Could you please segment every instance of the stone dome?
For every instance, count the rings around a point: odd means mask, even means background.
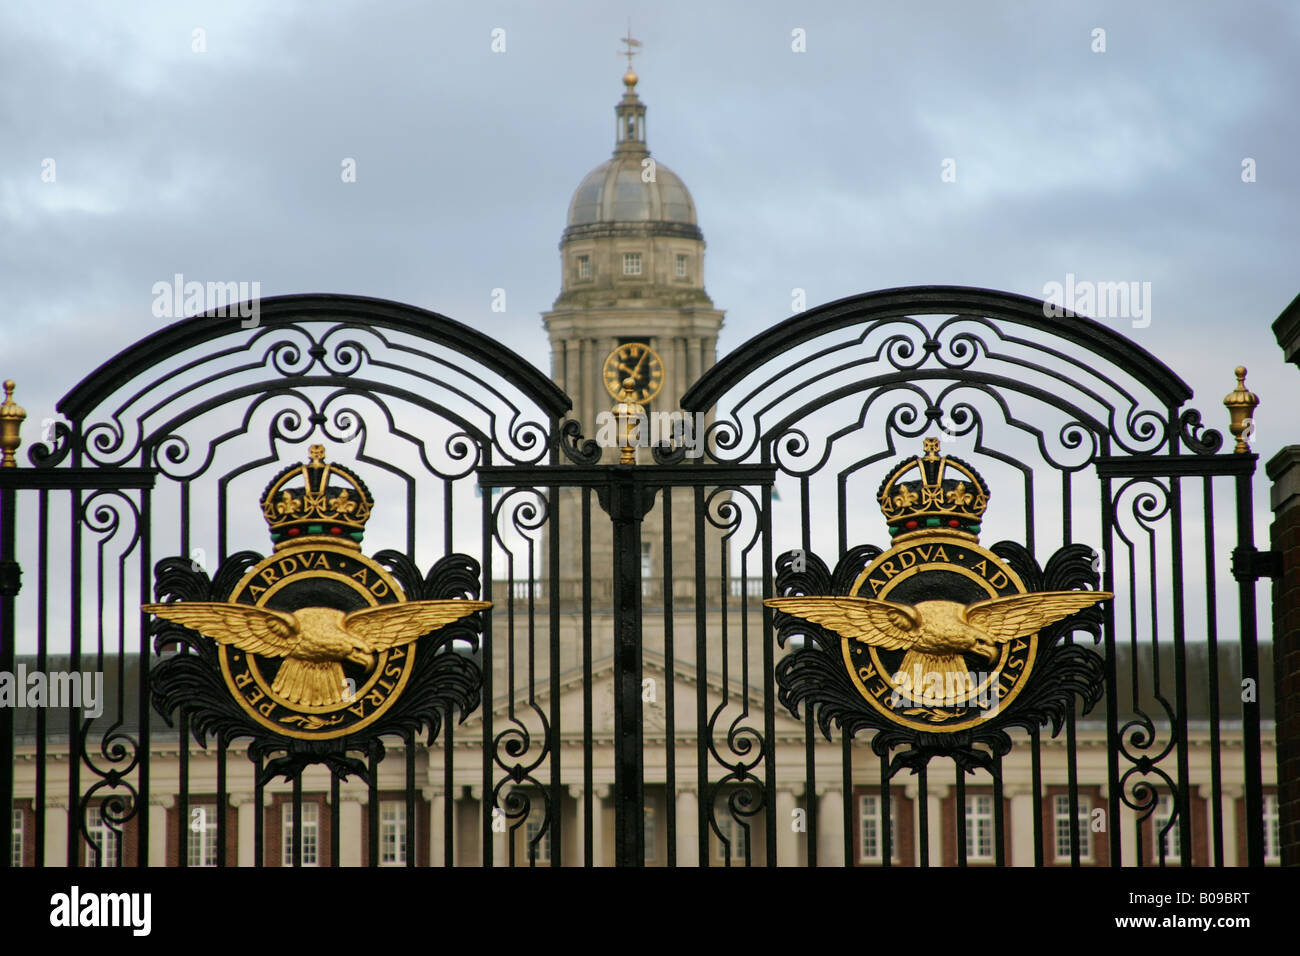
[[[601,164],[584,177],[574,194],[569,207],[568,226],[579,226],[600,223],[629,222],[659,222],[697,225],[695,206],[689,192],[679,177],[664,165],[656,162],[654,168],[654,181],[642,182],[644,153],[622,153]]]

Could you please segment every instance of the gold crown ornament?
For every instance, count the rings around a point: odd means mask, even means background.
[[[271,479],[262,498],[262,508],[276,550],[311,539],[324,539],[359,550],[364,528],[373,508],[373,499],[365,485],[357,475],[343,466],[326,462],[324,445],[314,444],[309,447],[309,462],[290,466]],[[331,484],[332,479],[339,479],[345,484]],[[301,479],[301,485],[293,485],[296,479]]]
[[[878,492],[879,507],[887,522],[890,535],[895,542],[913,536],[920,536],[937,531],[977,539],[981,520],[989,499],[989,492],[986,484],[973,467],[956,458],[939,455],[939,439],[930,437],[923,440],[923,455],[900,462],[883,482]]]

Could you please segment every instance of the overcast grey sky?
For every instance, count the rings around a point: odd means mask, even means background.
[[[1300,374],[1285,366],[1268,325],[1300,289],[1300,191],[1297,187],[1300,6],[1293,3],[544,3],[79,3],[8,0],[0,13],[0,374],[20,380],[19,400],[39,423],[60,396],[107,357],[170,321],[152,316],[153,283],[172,279],[260,281],[262,295],[335,291],[385,297],[434,309],[505,339],[544,370],[550,361],[539,315],[559,292],[558,243],[572,189],[610,153],[623,62],[616,55],[628,18],[645,47],[637,63],[651,151],[691,188],[707,243],[706,287],[726,316],[721,354],[791,313],[791,289],[805,288],[809,306],[858,292],[917,283],[969,284],[1035,295],[1064,278],[1152,283],[1150,326],[1112,321],[1187,379],[1210,423],[1219,426],[1234,364],[1250,366],[1250,386],[1262,395],[1257,449],[1266,457],[1298,437],[1293,424]],[[507,290],[507,312],[490,311],[492,289]],[[357,160],[357,182],[341,182],[343,158]],[[1256,161],[1257,182],[1241,181],[1245,158]],[[505,29],[505,52],[492,52],[493,29]],[[944,159],[956,160],[956,182],[942,181]],[[805,31],[807,52],[792,51],[793,30]],[[1093,52],[1095,28],[1105,29],[1106,52]],[[54,159],[56,181],[43,182],[43,160]]]

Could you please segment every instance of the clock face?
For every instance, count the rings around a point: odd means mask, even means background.
[[[636,402],[644,404],[652,400],[661,390],[664,380],[663,363],[659,356],[645,343],[632,342],[618,346],[605,360],[603,371],[604,383],[611,397],[617,400],[621,392],[623,379],[630,378],[634,381],[633,390]]]

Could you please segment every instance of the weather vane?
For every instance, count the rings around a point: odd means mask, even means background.
[[[626,37],[620,39],[628,48],[624,51],[619,51],[617,55],[622,56],[626,56],[628,60],[628,71],[632,73],[632,59],[636,54],[636,49],[642,45],[640,41],[631,36],[630,19],[628,25],[628,32]]]

